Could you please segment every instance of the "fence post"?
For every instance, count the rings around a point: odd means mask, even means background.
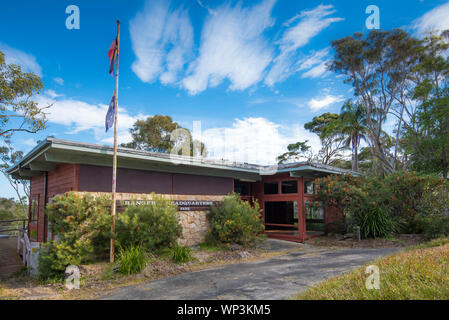
[[[361,241],[360,226],[357,226],[356,230],[357,236],[357,241],[359,242]]]

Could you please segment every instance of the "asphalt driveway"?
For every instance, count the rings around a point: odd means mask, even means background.
[[[285,255],[261,261],[234,264],[200,271],[181,274],[173,277],[122,288],[101,299],[154,299],[173,300],[182,299],[186,300],[197,299],[243,300],[248,299],[286,299],[327,278],[347,272],[376,258],[397,252],[399,248],[355,249],[316,249],[303,246],[298,246]],[[271,242],[272,246],[279,250],[279,243]],[[284,245],[291,249],[293,245]]]

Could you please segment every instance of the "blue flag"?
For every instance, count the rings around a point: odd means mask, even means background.
[[[114,94],[111,101],[106,115],[105,124],[106,132],[113,126],[114,122],[115,115],[116,99],[116,91],[114,91]]]

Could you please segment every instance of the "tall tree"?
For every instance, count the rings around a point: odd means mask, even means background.
[[[342,152],[345,148],[343,140],[338,133],[339,118],[339,114],[329,113],[325,113],[319,116],[314,117],[312,121],[305,124],[304,128],[318,135],[320,139],[322,147],[316,159],[323,164],[332,165],[335,161],[340,159],[342,155]]]
[[[205,146],[202,142],[196,141],[192,139],[192,135],[188,129],[182,127],[169,116],[157,115],[143,120],[138,120],[130,130],[132,137],[132,142],[124,144],[120,146],[140,150],[144,150],[152,152],[169,153],[173,150],[180,150],[176,153],[182,154],[183,149],[185,149],[183,145],[187,142],[188,146],[187,146],[191,156],[195,155],[198,156],[200,155],[205,156],[207,152]]]
[[[14,133],[19,132],[35,133],[45,128],[46,120],[46,113],[43,111],[51,106],[40,107],[37,102],[32,99],[34,95],[39,94],[43,87],[40,77],[32,73],[26,73],[22,71],[20,66],[13,64],[6,64],[4,55],[0,50],[0,137],[4,139],[11,137]]]
[[[449,47],[449,30],[439,35],[434,34],[425,38],[425,49],[419,64],[416,69],[418,76],[417,84],[413,92],[415,101],[418,101],[417,112],[413,116],[411,121],[412,125],[408,126],[404,129],[404,133],[403,144],[414,169],[427,172],[441,173],[444,178],[448,178],[449,170],[449,58],[447,54]]]
[[[349,100],[343,106],[339,117],[339,121],[337,125],[337,131],[342,135],[345,147],[351,147],[352,153],[352,170],[356,172],[360,171],[359,170],[358,159],[358,154],[361,141],[367,138],[366,114],[363,107],[359,104],[355,104]]]
[[[288,145],[287,150],[288,148],[288,152],[285,153],[276,158],[279,164],[282,164],[290,162],[297,162],[306,159],[307,161],[311,161],[313,156],[312,152],[310,150],[311,147],[306,143],[308,143],[307,139],[306,141]]]
[[[384,133],[383,127],[388,117],[394,111],[396,103],[400,105],[399,126],[403,124],[403,114],[409,91],[410,72],[417,63],[422,48],[421,42],[402,30],[397,29],[390,31],[381,31],[373,30],[366,37],[361,33],[331,42],[335,52],[334,59],[329,66],[330,70],[346,76],[346,83],[351,83],[355,91],[355,95],[365,110],[368,130],[367,134],[369,143],[374,156],[378,158],[382,166],[384,173],[392,173],[395,169],[395,153],[393,156],[382,142]]]

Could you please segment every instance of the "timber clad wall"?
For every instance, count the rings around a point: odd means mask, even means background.
[[[47,198],[45,202],[44,199],[45,185],[44,187],[45,180],[44,175],[32,178],[30,184],[30,193],[31,199],[38,199],[38,210],[37,217],[38,223],[34,224],[30,224],[30,230],[37,232],[37,241],[44,241],[44,209],[45,203],[54,196],[58,194],[77,189],[78,165],[70,164],[59,164],[55,171],[48,172],[47,189]]]
[[[229,178],[225,178],[193,175],[170,173],[147,171],[119,168],[117,171],[117,192],[128,193],[144,193],[148,194],[154,192],[158,194],[212,195],[224,195],[233,192],[233,179]],[[79,165],[79,174],[78,191],[101,192],[110,192],[112,183],[112,168],[87,165]]]

